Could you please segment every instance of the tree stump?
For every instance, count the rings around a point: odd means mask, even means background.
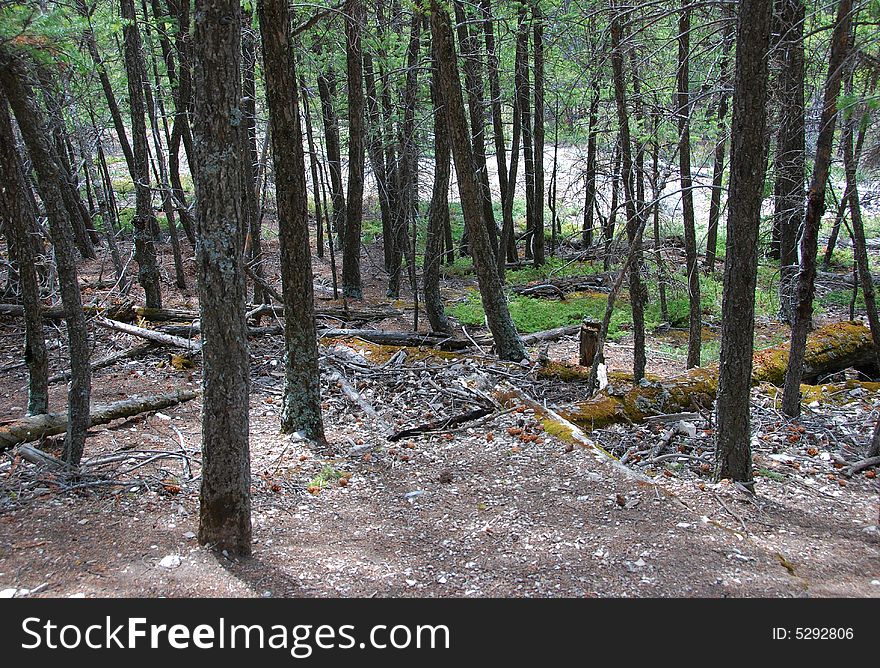
[[[579,336],[579,365],[586,367],[591,366],[598,348],[599,335],[601,328],[601,323],[585,320],[581,325]]]

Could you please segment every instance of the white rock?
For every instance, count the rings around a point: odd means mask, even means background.
[[[675,428],[676,432],[682,435],[689,437],[695,437],[697,432],[696,425],[691,422],[683,420],[679,420],[676,424]]]
[[[188,531],[183,534],[185,538],[190,539],[192,539],[196,537],[195,533],[191,531]]]
[[[173,569],[179,567],[181,564],[181,560],[180,556],[171,554],[173,555],[167,555],[160,560],[158,566],[168,569]]]
[[[676,524],[676,527],[686,529],[691,527],[692,526],[690,523],[684,522],[680,522]]]
[[[19,590],[16,588],[6,588],[1,590],[0,591],[0,599],[9,599],[14,597]]]
[[[85,599],[86,597],[85,593],[81,592],[77,592],[67,597],[73,599]]]
[[[163,413],[159,412],[158,412],[154,414],[156,418],[161,419],[159,420],[169,421],[173,418]]]

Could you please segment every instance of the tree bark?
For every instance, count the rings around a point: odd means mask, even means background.
[[[26,180],[20,158],[18,154],[6,97],[0,88],[0,180],[5,186],[0,191],[0,214],[7,221],[14,245],[9,248],[11,256],[13,250],[18,271],[25,322],[24,360],[28,369],[28,415],[45,414],[48,410],[48,355],[43,331],[38,278],[36,271],[36,213],[33,209],[31,198],[27,191],[30,187]]]
[[[447,11],[440,6],[439,0],[431,0],[431,28],[440,75],[441,89],[447,106],[451,148],[457,176],[466,228],[469,232],[475,271],[477,275],[484,311],[495,342],[496,351],[501,359],[519,361],[526,357],[525,349],[511,319],[485,226],[481,224],[481,211],[479,186],[472,169],[473,161],[459,74],[455,58],[451,21]]]
[[[689,306],[689,327],[687,368],[700,366],[701,350],[701,333],[702,329],[698,262],[691,168],[690,125],[690,115],[691,109],[689,68],[690,56],[691,0],[682,0],[678,29],[677,114],[679,136],[679,161],[687,279]]]
[[[281,433],[298,433],[309,440],[323,442],[324,438],[320,393],[320,377],[314,316],[314,299],[308,219],[305,169],[296,75],[290,29],[290,16],[286,0],[261,0],[258,4],[265,62],[266,91],[272,134],[284,304],[285,308],[285,379],[281,420]]]
[[[361,43],[365,20],[365,11],[363,0],[344,0],[349,117],[349,143],[348,186],[343,255],[343,293],[346,297],[359,300],[363,297],[360,264],[360,256],[363,210],[365,131],[364,116],[365,109],[363,85],[363,52]]]
[[[544,184],[545,180],[544,167],[545,125],[543,18],[540,6],[540,0],[533,0],[532,15],[533,20],[534,78],[534,130],[533,134],[534,192],[533,211],[534,215],[532,244],[533,248],[533,260],[536,267],[542,266],[545,262],[544,213]]]
[[[803,357],[808,330],[812,323],[812,305],[815,287],[816,261],[819,228],[825,208],[825,198],[837,113],[837,100],[842,80],[844,60],[849,49],[849,37],[852,18],[852,0],[840,0],[832,41],[817,148],[800,246],[801,269],[798,278],[797,291],[791,335],[791,362],[783,393],[782,412],[791,417],[797,417],[800,412],[800,399],[799,394],[802,370],[799,362]]]
[[[63,168],[56,160],[49,136],[48,125],[43,113],[36,103],[36,97],[28,81],[28,70],[18,55],[0,46],[0,80],[29,152],[48,219],[52,238],[68,334],[68,352],[71,362],[71,380],[68,392],[68,422],[63,454],[67,467],[76,468],[81,460],[89,421],[89,407],[91,384],[88,336],[73,252],[73,235],[63,194],[65,176]]]
[[[124,22],[123,29],[125,58],[131,114],[132,133],[134,148],[134,171],[133,175],[136,200],[136,212],[132,221],[134,230],[135,258],[139,266],[138,279],[144,291],[147,307],[161,308],[162,300],[154,238],[150,230],[156,224],[152,211],[146,128],[144,90],[145,68],[133,0],[120,0],[121,16]]]
[[[777,194],[774,217],[779,233],[780,278],[779,282],[780,316],[786,322],[792,323],[798,270],[797,232],[804,215],[805,134],[804,111],[804,44],[803,39],[805,10],[803,0],[783,0],[781,11],[781,38],[778,48],[782,51],[779,94],[784,103],[781,107],[781,118],[777,137],[776,180],[774,190]]]
[[[632,155],[632,146],[626,97],[626,87],[623,68],[624,62],[621,46],[622,30],[619,14],[611,18],[611,57],[620,139],[620,151],[622,163],[622,177],[625,208],[627,216],[627,237],[631,246],[629,268],[629,290],[633,321],[634,349],[633,373],[637,380],[643,378],[646,364],[644,315],[645,291],[641,278],[642,255],[641,248],[641,233],[644,221],[644,213],[637,208],[634,184],[635,172]]]
[[[440,267],[443,251],[443,233],[449,219],[450,151],[446,108],[440,88],[439,73],[435,55],[433,61],[430,86],[433,109],[434,151],[435,158],[433,187],[428,216],[428,226],[423,271],[424,304],[427,316],[433,330],[448,333],[452,331],[444,310],[440,289]]]
[[[772,3],[761,0],[742,0],[739,6],[732,129],[731,169],[722,315],[721,347],[716,410],[716,476],[753,485],[749,404],[754,328],[754,302],[757,271],[757,243],[765,168],[764,138],[766,122],[767,64]]]
[[[239,141],[241,112],[240,57],[241,10],[239,0],[196,0],[194,15],[194,146],[199,167],[195,175],[198,237],[197,260],[203,351],[203,400],[202,433],[203,468],[200,502],[199,542],[233,554],[248,555],[251,551],[249,424],[250,369],[245,315],[246,289],[239,232],[242,219]]]

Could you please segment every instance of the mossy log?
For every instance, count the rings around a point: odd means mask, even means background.
[[[636,385],[625,382],[623,374],[609,374],[609,387],[594,397],[560,413],[566,418],[582,428],[591,429],[622,421],[641,422],[649,416],[708,407],[715,401],[718,381],[718,364],[696,368],[668,379],[649,377]],[[812,333],[808,339],[804,367],[804,378],[810,386],[818,376],[837,372],[855,366],[871,364],[874,354],[870,330],[859,322],[842,322],[825,326]],[[788,343],[756,352],[753,358],[752,384],[768,383],[775,386],[782,384],[788,359]],[[589,369],[552,362],[539,371],[539,375],[566,381],[587,380]]]

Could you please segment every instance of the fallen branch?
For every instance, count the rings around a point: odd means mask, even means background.
[[[92,373],[96,370],[110,366],[120,360],[138,357],[155,348],[155,344],[152,341],[126,350],[114,353],[92,363],[91,366]],[[48,383],[51,384],[69,380],[70,376],[70,370],[65,370],[48,378]]]
[[[849,477],[868,468],[880,465],[880,456],[875,457],[870,457],[855,463],[840,471],[845,476]]]
[[[22,443],[32,442],[42,438],[63,433],[67,430],[68,419],[67,412],[36,415],[0,423],[0,453]],[[94,407],[90,415],[90,426],[105,424],[117,419],[130,417],[144,412],[159,410],[191,400],[197,396],[196,392],[179,390],[168,394],[134,397],[103,406]]]
[[[98,326],[136,336],[165,345],[191,350],[197,352],[201,350],[201,343],[157,331],[139,327],[114,320],[110,320],[99,316],[95,321]]]
[[[422,346],[435,347],[447,350],[460,350],[470,346],[467,342],[443,336],[402,332],[391,332],[380,330],[356,329],[327,329],[318,331],[319,338],[357,338],[374,343],[384,345],[418,347]]]
[[[453,426],[481,418],[495,411],[494,407],[483,407],[459,415],[437,420],[398,432],[388,437],[388,440],[394,442],[408,437],[430,432],[441,431]]]

